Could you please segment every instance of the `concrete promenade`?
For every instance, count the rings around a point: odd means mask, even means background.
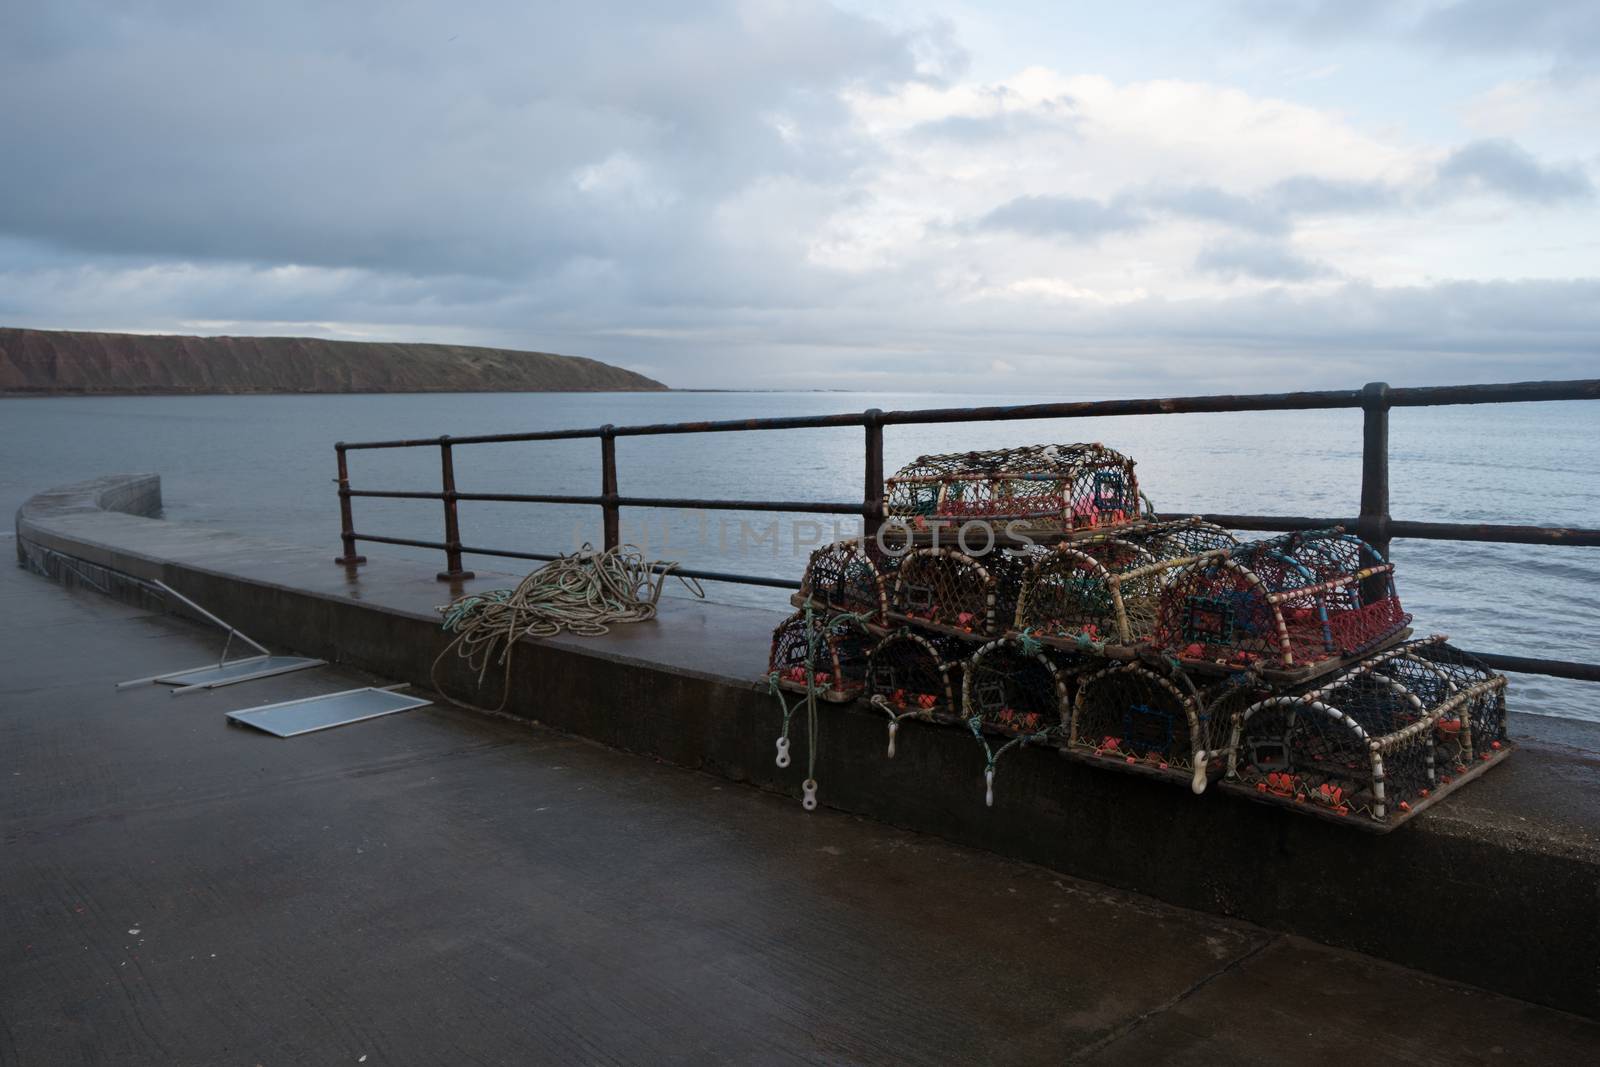
[[[1600,1024],[1241,923],[1186,910],[838,812],[804,813],[792,800],[526,725],[435,707],[285,741],[224,724],[226,709],[371,683],[372,676],[335,666],[173,699],[162,686],[114,692],[113,682],[208,660],[221,644],[217,633],[5,566],[0,587],[0,1064],[893,1063],[1589,1063],[1600,1053]]]
[[[1513,713],[1512,732],[1522,751],[1391,835],[1373,835],[1215,793],[1204,796],[1070,761],[1040,745],[1007,754],[993,809],[982,804],[982,752],[961,729],[913,724],[902,730],[896,759],[884,759],[884,717],[859,705],[827,706],[820,721],[818,765],[822,805],[1176,905],[1314,939],[1528,1001],[1600,1019],[1600,731],[1593,725]],[[414,684],[428,684],[429,665],[444,643],[433,607],[461,591],[514,585],[516,576],[485,573],[464,587],[434,581],[435,565],[377,555],[359,571],[332,565],[329,549],[277,543],[204,527],[147,518],[160,504],[158,478],[123,475],[36,496],[18,515],[19,552],[55,574],[80,573],[122,601],[153,609],[144,587],[126,576],[163,580],[281,651],[297,651]],[[781,724],[775,701],[758,682],[776,612],[675,600],[656,623],[619,627],[605,637],[521,641],[514,657],[508,710],[517,717],[609,746],[797,799],[804,768],[774,768],[773,743]],[[499,693],[478,694],[467,672],[452,667],[443,680],[450,690],[492,705]]]

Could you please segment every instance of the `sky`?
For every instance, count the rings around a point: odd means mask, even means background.
[[[1225,0],[1203,3],[677,0],[673,4],[436,0],[53,0],[0,7],[0,324],[47,328],[452,342],[590,355],[687,388],[839,389],[1102,396],[1600,376],[1600,5],[1591,0]]]

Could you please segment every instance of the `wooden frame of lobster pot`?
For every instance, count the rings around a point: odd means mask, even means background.
[[[811,553],[801,580],[800,590],[791,597],[792,604],[801,609],[809,603],[816,608],[862,615],[875,624],[883,621],[886,608],[886,580],[891,580],[900,557],[881,551],[873,538],[845,540],[822,546]]]

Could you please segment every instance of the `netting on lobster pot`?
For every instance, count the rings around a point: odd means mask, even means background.
[[[1015,618],[1025,582],[1036,560],[1048,550],[1040,546],[1029,546],[1025,548],[1012,548],[998,549],[980,558],[993,580],[995,604],[990,635],[996,635],[1005,632]]]
[[[1033,534],[1048,535],[1115,526],[1138,521],[1142,512],[1133,460],[1099,444],[1025,446],[999,450],[922,456],[885,481],[887,514],[910,521],[983,519],[999,526],[1013,524]]]
[[[1153,626],[1158,585],[1154,572],[1145,570],[1151,559],[1142,549],[1113,538],[1088,544],[1060,543],[1035,555],[1024,582],[1012,624],[1017,631],[1037,637],[1079,642],[1087,651],[1106,644],[1125,646],[1143,639]]]
[[[1403,644],[1387,654],[1378,670],[1417,696],[1425,706],[1438,712],[1434,732],[1440,776],[1445,779],[1465,772],[1476,762],[1487,762],[1507,746],[1506,679],[1470,655],[1445,643],[1441,635]]]
[[[911,551],[900,562],[888,601],[888,615],[893,620],[940,628],[948,633],[981,636],[992,633],[996,624],[996,577],[987,559],[979,560],[952,548],[919,548]]]
[[[1203,770],[1205,763],[1195,755],[1211,748],[1210,724],[1196,690],[1180,672],[1169,677],[1148,666],[1131,662],[1112,665],[1080,677],[1076,688],[1064,747],[1070,752],[1166,772],[1186,781],[1197,765]]]
[[[960,679],[964,658],[971,646],[961,639],[935,633],[920,633],[908,628],[902,628],[882,638],[873,649],[867,663],[865,695],[873,705],[886,713],[889,719],[888,757],[894,757],[899,722],[907,717],[934,722],[960,723]]]
[[[1398,636],[1410,621],[1393,592],[1390,564],[1361,565],[1377,553],[1358,539],[1334,530],[1298,533],[1239,546],[1224,555],[1206,556],[1184,567],[1167,582],[1160,599],[1152,642],[1184,660],[1288,671],[1362,653]]]
[[[962,708],[969,728],[983,747],[985,758],[986,803],[992,805],[994,778],[999,757],[1016,745],[1047,742],[1064,734],[1070,709],[1069,678],[1083,666],[1081,657],[1060,657],[1066,668],[1035,644],[1012,638],[1002,638],[985,644],[968,659],[962,679]],[[986,734],[1004,738],[997,748]]]
[[[1370,823],[1392,824],[1403,819],[1416,805],[1450,785],[1461,771],[1440,761],[1455,756],[1454,739],[1440,724],[1468,709],[1474,700],[1500,693],[1506,679],[1487,673],[1454,691],[1422,664],[1452,657],[1438,651],[1438,638],[1378,652],[1321,684],[1294,693],[1266,698],[1239,713],[1235,720],[1228,757],[1228,780],[1241,788],[1254,789],[1259,796],[1340,816],[1353,815]]]
[[[1236,547],[1240,542],[1230,531],[1196,517],[1173,520],[1142,523],[1116,533],[1117,538],[1141,548],[1157,561],[1174,560]]]
[[[1373,648],[1402,630],[1412,619],[1403,609],[1394,589],[1393,568],[1371,544],[1336,527],[1326,530],[1298,532],[1239,547],[1232,556],[1265,576],[1277,564],[1282,574],[1279,582],[1285,618],[1296,620],[1309,629],[1321,629],[1331,653],[1345,657]]]
[[[815,604],[832,610],[863,615],[875,621],[881,620],[885,609],[885,576],[891,579],[899,557],[882,552],[873,538],[845,540],[822,546],[811,553],[801,581],[799,601],[811,600]]]
[[[870,653],[876,641],[854,617],[801,609],[784,620],[774,630],[769,653],[769,677],[778,687],[805,694],[814,685],[818,696],[836,702],[845,702],[861,696],[866,683]]]

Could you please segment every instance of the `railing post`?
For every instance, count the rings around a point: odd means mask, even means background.
[[[883,521],[884,489],[883,454],[883,435],[882,410],[871,409],[865,412],[865,443],[863,533],[863,539],[876,538]]]
[[[618,495],[618,482],[616,464],[615,437],[612,424],[601,427],[602,496],[608,499],[603,505],[603,542],[605,550],[612,550],[620,546],[620,510],[614,501]]]
[[[343,554],[334,561],[338,564],[352,566],[366,563],[366,557],[357,554],[354,532],[347,461],[346,445],[342,441],[335,444],[337,463],[337,482],[340,501],[341,531]]]
[[[1363,453],[1360,507],[1357,534],[1370,544],[1388,561],[1390,551],[1389,414],[1391,406],[1389,398],[1390,386],[1383,382],[1371,382],[1362,389],[1363,429]],[[1365,601],[1381,595],[1388,583],[1380,579],[1368,583],[1370,587],[1363,590]]]
[[[474,577],[474,573],[463,569],[461,554],[461,542],[459,529],[457,492],[455,481],[451,440],[448,435],[439,438],[445,527],[445,538],[447,558],[447,569],[438,573],[437,578],[442,581],[458,581]]]

